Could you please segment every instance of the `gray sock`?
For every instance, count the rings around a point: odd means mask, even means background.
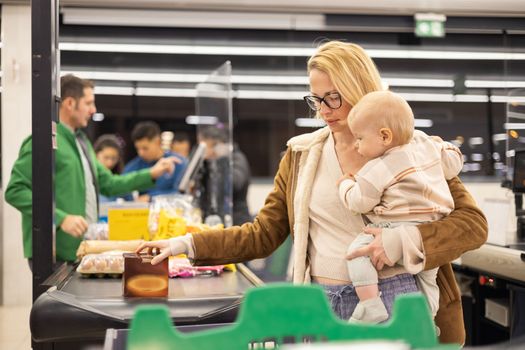
[[[385,306],[379,295],[377,297],[363,301],[360,301],[357,305],[349,321],[349,322],[354,323],[370,323],[374,324],[382,322],[388,319],[389,316]]]

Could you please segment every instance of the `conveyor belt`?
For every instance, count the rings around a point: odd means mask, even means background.
[[[72,267],[58,271],[48,279],[50,288],[37,299],[32,308],[30,321],[32,336],[35,341],[42,342],[67,341],[83,339],[103,339],[107,328],[127,328],[136,306],[149,303],[160,303],[168,306],[174,323],[178,325],[191,325],[234,322],[241,298],[247,289],[260,283],[246,267],[239,265],[239,272],[225,272],[219,276],[184,279],[170,279],[169,298],[122,298],[122,279],[111,279],[85,278],[76,273]]]

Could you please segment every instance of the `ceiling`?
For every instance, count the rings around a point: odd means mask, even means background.
[[[188,0],[184,1],[176,0],[61,0],[60,5],[68,7],[97,7],[120,8],[130,8],[202,10],[262,11],[295,13],[299,12],[310,13],[378,14],[397,15],[411,15],[417,12],[435,12],[447,15],[466,16],[525,16],[525,2],[518,0],[502,0],[498,1],[486,0],[477,0],[473,1],[463,0],[377,0],[364,2],[359,0],[341,0],[328,2],[316,0],[221,0]],[[29,0],[2,0],[1,3],[13,3],[18,4],[29,3]]]
[[[525,2],[519,1],[463,1],[369,1],[364,9],[362,1],[338,1],[329,3],[317,1],[122,1],[109,0],[74,1],[62,0],[61,4],[60,39],[62,72],[72,72],[95,81],[97,88],[97,106],[108,118],[97,126],[93,134],[117,131],[125,134],[139,119],[154,119],[163,122],[166,128],[186,128],[184,117],[194,113],[195,85],[226,60],[231,61],[233,69],[234,110],[241,149],[248,149],[250,159],[260,159],[253,167],[256,175],[270,175],[278,164],[280,151],[288,138],[306,130],[294,124],[295,118],[310,115],[301,98],[308,90],[306,75],[306,60],[320,42],[327,39],[338,39],[357,43],[365,47],[374,59],[386,84],[409,100],[417,116],[425,116],[434,121],[432,132],[450,139],[458,136],[491,138],[488,134],[502,133],[508,92],[512,89],[525,87]],[[421,38],[414,35],[414,13],[432,11],[446,14],[445,36],[440,38]],[[485,154],[493,151],[504,152],[505,146],[500,142],[496,148],[474,145],[463,153]],[[254,140],[258,140],[268,147],[254,147]],[[495,124],[487,128],[489,120]]]

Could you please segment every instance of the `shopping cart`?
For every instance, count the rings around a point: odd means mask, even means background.
[[[249,290],[241,307],[236,323],[223,327],[190,333],[182,333],[173,328],[167,309],[162,306],[143,306],[138,309],[132,321],[127,342],[127,350],[166,350],[171,349],[198,350],[207,349],[212,350],[240,350],[262,348],[279,348],[282,344],[293,343],[311,343],[342,340],[350,341],[377,340],[401,340],[413,349],[456,350],[461,346],[454,344],[439,344],[427,304],[423,296],[419,293],[400,296],[395,303],[391,320],[384,324],[374,325],[350,324],[337,318],[331,309],[324,291],[318,286],[295,286],[288,284],[273,284]]]

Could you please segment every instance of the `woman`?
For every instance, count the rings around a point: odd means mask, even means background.
[[[123,162],[121,142],[116,135],[108,134],[102,134],[96,141],[93,146],[97,159],[100,163],[114,174],[120,174],[123,169]],[[107,197],[101,194],[98,196],[100,204],[101,203],[116,201],[117,197]]]
[[[122,172],[123,168],[122,152],[121,143],[117,136],[109,134],[104,134],[99,137],[96,141],[94,145],[94,150],[98,161],[103,165],[109,170],[116,174],[120,174]]]
[[[315,132],[291,138],[274,180],[274,187],[254,222],[240,226],[189,235],[168,241],[146,242],[139,249],[155,246],[163,249],[153,262],[155,263],[174,253],[187,252],[197,265],[222,264],[228,262],[237,262],[268,256],[284,241],[291,231],[294,240],[293,261],[293,283],[317,282],[325,288],[335,312],[344,319],[348,318],[355,306],[356,298],[355,291],[349,281],[343,275],[346,264],[345,248],[364,227],[360,216],[349,216],[337,196],[336,181],[344,174],[357,172],[366,162],[354,149],[355,140],[345,122],[350,110],[366,93],[382,90],[379,74],[372,60],[359,45],[334,41],[322,44],[308,62],[308,69],[311,95],[304,98],[326,123],[326,127]],[[440,341],[446,342],[464,343],[465,338],[459,290],[455,281],[450,262],[466,251],[479,247],[486,240],[487,226],[485,218],[458,178],[448,181],[456,209],[442,220],[417,226],[366,230],[375,236],[374,241],[358,253],[370,256],[379,273],[382,296],[388,310],[395,295],[417,290],[412,274],[422,270],[439,267],[438,282],[440,293],[440,306],[435,321],[441,332]],[[410,273],[391,263],[402,258],[410,261]]]

